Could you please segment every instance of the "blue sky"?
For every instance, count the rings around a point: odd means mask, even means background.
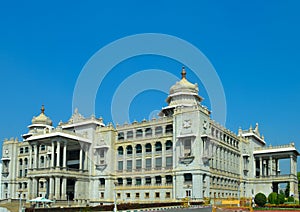
[[[226,126],[236,133],[239,127],[248,128],[258,122],[268,144],[277,145],[294,141],[300,150],[299,123],[300,83],[298,82],[300,66],[300,31],[299,27],[300,19],[299,11],[300,1],[294,1],[166,1],[64,1],[32,1],[20,2],[6,1],[0,3],[0,96],[1,100],[0,121],[0,140],[11,137],[18,137],[25,132],[33,116],[39,114],[41,105],[45,104],[47,115],[51,117],[55,126],[60,120],[67,121],[72,114],[72,97],[76,81],[83,67],[90,57],[107,44],[123,37],[140,33],[162,33],[176,36],[189,42],[202,51],[214,66],[222,82],[226,96],[227,106],[227,119]],[[124,61],[115,67],[106,77],[97,96],[96,105],[96,117],[103,116],[105,123],[111,122],[110,105],[112,96],[119,83],[127,77],[142,69],[162,69],[179,76],[182,64],[166,58],[151,56],[141,56]],[[130,107],[130,119],[141,120],[148,117],[150,112],[166,105],[165,100],[166,96],[163,92],[149,90],[136,96]],[[209,98],[199,79],[188,71],[188,80],[200,84],[200,95],[205,98],[203,104],[210,106]]]

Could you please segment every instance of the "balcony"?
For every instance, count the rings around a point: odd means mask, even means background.
[[[184,156],[179,158],[179,163],[185,164],[186,165],[192,163],[192,161],[193,161],[195,157],[190,155],[186,155]]]

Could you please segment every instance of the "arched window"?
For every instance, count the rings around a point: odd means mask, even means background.
[[[173,125],[171,124],[169,125],[167,125],[165,131],[167,133],[173,133]]]
[[[118,140],[124,140],[124,132],[119,132],[118,135]]]
[[[146,128],[145,131],[145,135],[148,136],[152,136],[152,129],[150,128]]]
[[[162,128],[163,127],[159,126],[155,128],[155,135],[163,134],[162,133]]]
[[[131,155],[132,153],[132,146],[130,145],[126,147],[126,151],[128,155]]]
[[[148,143],[145,145],[146,153],[151,153],[152,151],[152,147],[150,143]]]
[[[141,144],[137,144],[136,147],[136,152],[137,154],[142,153],[142,148]]]
[[[160,143],[159,141],[155,143],[155,151],[158,152],[162,151],[162,146],[161,141]]]
[[[26,157],[24,160],[24,164],[27,165],[28,165],[28,159]]]
[[[43,164],[44,164],[44,156],[41,156],[40,159],[40,163]]]
[[[123,155],[124,153],[123,147],[121,146],[119,146],[118,149],[118,155]]]
[[[21,158],[19,161],[19,165],[22,166],[23,164],[23,160]]]
[[[128,131],[127,134],[127,139],[133,138],[133,131]]]
[[[172,150],[172,148],[173,144],[171,140],[167,140],[166,145],[166,150]]]
[[[41,145],[40,147],[41,151],[45,151],[46,150],[46,146],[45,145]]]
[[[139,138],[143,136],[143,130],[141,129],[137,129],[136,132],[136,137]]]

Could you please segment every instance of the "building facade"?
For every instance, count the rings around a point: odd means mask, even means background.
[[[76,110],[68,122],[60,122],[55,128],[50,118],[46,116],[44,106],[39,115],[33,118],[22,141],[15,139],[5,140],[2,147],[2,188],[3,199],[16,198],[31,199],[40,195],[57,201],[64,200],[73,201],[77,204],[88,204],[111,203],[116,196],[118,202],[158,202],[176,201],[186,197],[198,201],[207,198],[230,198],[251,197],[260,191],[267,195],[273,191],[278,191],[278,183],[290,183],[290,194],[298,197],[297,162],[298,152],[293,143],[281,146],[267,146],[264,139],[260,134],[258,124],[252,129],[245,130],[239,129],[237,135],[211,119],[209,110],[201,104],[202,97],[198,95],[198,86],[189,82],[186,78],[186,73],[183,67],[181,80],[171,87],[167,100],[168,105],[161,110],[159,118],[115,126],[111,124],[105,125],[102,119],[92,116],[86,119]],[[290,175],[281,175],[279,167],[279,160],[286,158],[290,159]]]

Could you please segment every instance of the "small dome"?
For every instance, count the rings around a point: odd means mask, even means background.
[[[198,86],[197,84],[193,84],[189,82],[186,78],[186,72],[184,66],[182,69],[181,76],[182,74],[182,79],[170,88],[170,95],[175,94],[173,93],[183,92],[190,93],[194,93],[198,94]]]
[[[44,105],[42,105],[41,112],[39,116],[35,117],[33,117],[32,122],[32,124],[41,124],[48,125],[52,126],[52,120],[44,114],[45,110]]]

